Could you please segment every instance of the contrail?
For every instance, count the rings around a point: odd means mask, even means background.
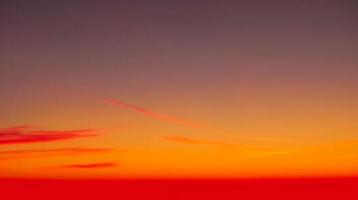
[[[132,110],[138,113],[140,113],[153,118],[160,120],[169,122],[188,127],[198,129],[203,129],[205,128],[201,125],[197,123],[187,120],[178,118],[174,116],[169,115],[155,112],[133,105],[122,102],[122,101],[110,99],[108,102],[118,107]]]
[[[191,144],[198,144],[213,145],[225,147],[236,147],[240,145],[228,143],[220,141],[211,140],[195,139],[187,137],[177,136],[169,136],[167,137],[163,137],[163,139],[170,141],[182,143]]]
[[[292,139],[276,138],[269,138],[251,137],[239,136],[231,134],[225,134],[227,131],[219,129],[204,126],[204,125],[187,120],[178,118],[174,116],[156,112],[151,111],[147,109],[123,102],[119,100],[109,99],[108,98],[107,102],[118,107],[126,109],[129,109],[142,114],[156,119],[173,123],[183,126],[192,128],[204,131],[214,132],[218,132],[219,133],[223,136],[244,141],[246,140],[255,141],[277,142],[292,142],[297,141]]]

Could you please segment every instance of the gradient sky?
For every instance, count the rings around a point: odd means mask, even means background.
[[[152,177],[191,177],[322,176],[349,176],[358,174],[358,4],[352,0],[303,1],[299,0],[263,1],[256,0],[244,1],[187,1],[183,0],[121,1],[15,1],[0,2],[0,176],[5,177],[125,178]]]

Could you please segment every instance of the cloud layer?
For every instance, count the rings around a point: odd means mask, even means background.
[[[90,169],[105,168],[116,167],[117,165],[116,163],[112,162],[108,162],[104,163],[94,163],[84,164],[80,164],[66,165],[62,166],[63,168],[82,169]]]
[[[74,130],[61,131],[55,130],[30,130],[33,128],[30,126],[19,126],[17,127],[12,127],[8,128],[0,129],[0,145],[19,144],[24,143],[28,143],[47,142],[65,140],[79,138],[87,137],[96,136],[95,130],[90,129]]]
[[[115,149],[105,148],[61,148],[59,149],[38,149],[22,150],[4,151],[0,151],[0,160],[16,159],[44,157],[61,156],[68,156],[83,155],[87,154],[104,153],[108,152],[115,151]]]

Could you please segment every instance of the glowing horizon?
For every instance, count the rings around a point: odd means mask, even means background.
[[[275,177],[352,177],[358,175],[358,82],[357,15],[352,2],[331,1],[327,2],[276,1],[269,3],[255,1],[209,1],[205,2],[181,1],[121,1],[68,3],[54,2],[4,3],[0,9],[0,52],[3,56],[0,60],[0,177],[20,178],[111,179],[138,179],[142,178],[177,179]]]
[[[87,127],[81,130],[40,130],[35,126],[27,125],[11,127],[0,129],[0,145],[5,149],[0,152],[0,161],[5,172],[0,175],[20,178],[23,176],[36,178],[107,178],[111,179],[126,178],[225,178],[296,177],[318,177],[357,176],[354,157],[357,153],[358,139],[338,140],[319,143],[307,143],[297,138],[269,138],[266,134],[264,138],[244,136],[222,133],[213,137],[207,133],[215,134],[218,129],[212,128],[198,129],[187,123],[181,123],[188,121],[170,115],[157,113],[134,105],[124,104],[124,107],[114,108],[121,112],[127,108],[132,109],[138,113],[138,119],[142,114],[151,117],[140,119],[149,123],[154,123],[167,125],[171,128],[187,130],[188,134],[158,134],[150,135],[152,140],[156,140],[156,147],[150,144],[132,147],[128,144],[124,147],[116,145],[117,141],[113,140],[123,134],[115,132],[125,130],[129,132],[139,130],[135,127],[115,128],[104,127],[97,129]],[[15,173],[11,175],[11,170],[6,171],[6,167],[13,170],[18,164],[31,162],[18,168]],[[190,136],[199,131],[207,134],[203,136]],[[102,138],[102,142],[93,144],[93,140]],[[85,146],[81,140],[87,140]],[[18,171],[23,170],[24,175]],[[43,150],[43,145],[48,146]],[[103,102],[103,107],[107,106]]]

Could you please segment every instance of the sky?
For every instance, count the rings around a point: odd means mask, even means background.
[[[206,1],[167,0],[137,1],[15,1],[0,2],[0,177],[89,178],[207,178],[326,176],[356,176],[358,171],[358,4],[352,0],[300,1],[296,0]]]

